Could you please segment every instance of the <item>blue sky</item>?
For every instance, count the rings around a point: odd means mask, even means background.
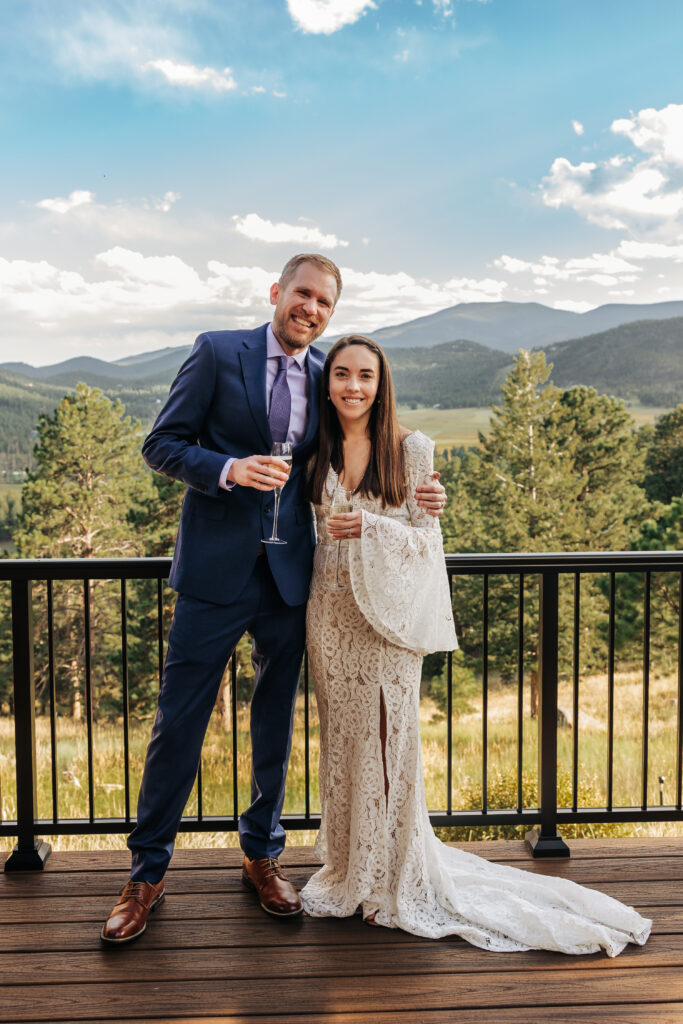
[[[0,359],[47,363],[83,353],[110,359],[188,341],[203,329],[258,325],[268,319],[267,288],[291,253],[323,251],[343,267],[345,289],[330,330],[373,330],[465,301],[534,301],[579,311],[608,302],[654,302],[683,298],[683,87],[680,71],[683,7],[678,0],[323,0],[121,0],[5,0],[0,7],[0,135],[4,157],[0,165]]]

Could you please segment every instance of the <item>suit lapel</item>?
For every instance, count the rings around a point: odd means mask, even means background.
[[[244,342],[244,349],[239,353],[246,394],[253,418],[266,449],[270,451],[272,443],[266,408],[266,363],[267,359],[266,338],[266,329],[263,327],[251,333],[250,339]]]

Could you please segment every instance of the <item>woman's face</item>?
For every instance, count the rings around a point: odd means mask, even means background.
[[[355,423],[361,420],[368,421],[377,392],[380,378],[380,365],[378,356],[364,345],[348,345],[337,353],[330,368],[329,385],[329,396],[341,422]]]

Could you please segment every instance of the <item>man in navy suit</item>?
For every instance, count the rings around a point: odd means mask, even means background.
[[[305,464],[315,450],[318,419],[318,385],[325,356],[311,344],[325,331],[341,291],[341,276],[335,264],[321,255],[305,254],[291,258],[269,293],[275,309],[272,324],[250,331],[220,331],[201,334],[171,387],[169,397],[143,447],[143,457],[152,468],[187,484],[169,583],[178,593],[170,634],[158,708],[140,789],[137,824],[127,841],[132,853],[132,875],[102,930],[104,942],[129,943],[145,930],[148,913],[164,898],[164,875],[172,854],[177,829],[197,773],[202,744],[224,669],[239,638],[248,630],[252,637],[255,683],[251,707],[252,804],[239,818],[240,843],[244,852],[243,879],[269,913],[284,917],[301,913],[299,897],[277,862],[286,842],[281,820],[298,679],[305,643],[305,613],[315,544],[312,514],[303,494]],[[276,424],[293,447],[292,468],[270,455]],[[274,487],[286,484],[282,490],[277,531],[286,544],[263,545],[272,532]],[[442,504],[440,485],[431,485],[438,492],[422,495],[422,503],[433,510]]]

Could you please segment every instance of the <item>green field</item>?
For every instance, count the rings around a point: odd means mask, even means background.
[[[491,412],[489,407],[481,408],[437,409],[430,408],[412,409],[399,406],[399,418],[402,424],[410,429],[421,431],[435,441],[437,451],[455,446],[472,446],[477,444],[479,431],[486,433],[489,425]],[[633,405],[628,408],[638,427],[654,423],[657,418],[669,410],[665,408]]]
[[[472,446],[478,443],[478,432],[488,430],[491,408],[440,409],[410,409],[406,407],[398,407],[399,418],[402,424],[411,430],[419,430],[435,441],[437,451],[455,446]]]

